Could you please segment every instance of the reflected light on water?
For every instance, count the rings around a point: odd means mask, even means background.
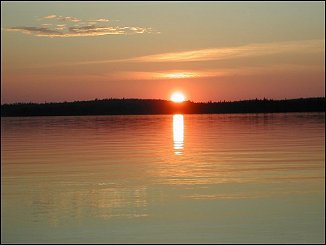
[[[184,116],[180,114],[175,114],[177,115],[173,115],[173,137],[175,154],[178,155],[182,155],[182,151],[184,147]]]
[[[324,243],[325,117],[324,113],[232,114],[171,115],[34,117],[1,117],[1,185],[1,240],[5,243],[31,243],[97,243],[178,243],[263,243],[266,239],[274,244],[303,243]]]

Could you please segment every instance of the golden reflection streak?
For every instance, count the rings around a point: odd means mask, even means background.
[[[183,153],[182,151],[184,147],[184,116],[180,114],[175,114],[177,115],[173,115],[173,132],[174,150],[176,155],[182,155]]]

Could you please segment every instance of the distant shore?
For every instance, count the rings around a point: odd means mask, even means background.
[[[315,97],[313,98],[304,98],[277,100],[265,99],[256,99],[237,101],[204,102],[206,103],[186,101],[181,103],[175,103],[167,100],[147,99],[107,99],[84,101],[45,103],[23,103],[5,104],[1,105],[1,117],[36,116],[51,116],[96,115],[130,115],[173,114],[177,113],[188,114],[209,114],[232,113],[266,113],[289,112],[325,112],[325,97]]]

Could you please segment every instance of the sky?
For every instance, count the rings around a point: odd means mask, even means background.
[[[325,2],[132,2],[11,2],[1,1],[1,103],[28,102],[50,102],[120,98],[169,99],[174,90],[183,92],[187,99],[196,102],[241,100],[257,98],[264,98],[276,99],[325,96]]]

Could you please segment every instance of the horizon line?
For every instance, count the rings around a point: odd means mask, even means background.
[[[124,98],[126,97],[118,98],[111,97],[109,98],[98,98],[82,100],[66,101],[55,101],[57,102],[52,101],[48,102],[49,101],[41,102],[31,102],[33,101],[27,102],[18,102],[2,103],[1,101],[1,106],[5,105],[26,104],[53,104],[81,102],[101,101],[104,100],[157,100],[161,101],[174,102],[170,100],[166,99],[162,99],[136,98]],[[261,98],[242,99],[236,100],[225,100],[214,101],[210,100],[204,101],[198,101],[186,100],[183,102],[181,102],[181,104],[185,102],[198,103],[216,103],[239,102],[243,101],[260,100],[268,100],[277,101],[288,100],[305,99],[324,98],[325,100],[325,96],[317,96],[313,97],[298,97],[292,98],[274,99],[265,97]]]

